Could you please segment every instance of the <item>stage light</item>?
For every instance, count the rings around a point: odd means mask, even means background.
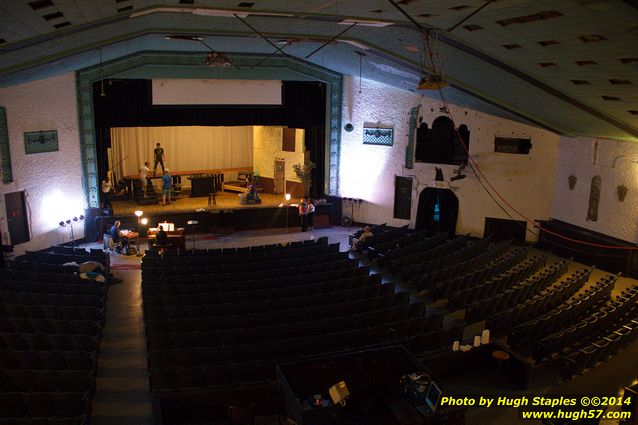
[[[136,210],[134,213],[138,218],[142,216],[143,215],[143,211],[141,210]]]
[[[69,224],[67,225],[71,224],[72,220],[71,219],[67,219],[66,222],[66,224]]]
[[[75,222],[78,222],[78,217],[73,217],[73,219],[71,219]]]
[[[148,223],[148,219],[146,218],[142,218],[141,220],[141,224],[143,225],[147,225]]]
[[[285,197],[286,201],[290,201],[291,198],[291,194],[287,193],[286,192]]]

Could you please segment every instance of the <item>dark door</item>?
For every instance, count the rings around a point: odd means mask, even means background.
[[[26,242],[30,240],[28,228],[28,224],[25,205],[24,192],[14,192],[12,193],[5,194],[5,200],[7,219],[11,242],[12,245],[15,245]]]
[[[412,194],[412,179],[408,177],[395,176],[395,181],[394,213],[394,218],[410,220],[411,216]]]
[[[448,189],[426,188],[421,192],[417,209],[417,215],[415,223],[415,230],[422,230],[442,231],[450,230],[454,235],[458,214],[458,199],[452,190]]]

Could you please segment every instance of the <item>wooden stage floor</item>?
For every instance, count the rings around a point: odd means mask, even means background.
[[[181,198],[173,200],[170,205],[162,206],[161,204],[149,205],[140,205],[133,200],[114,200],[111,202],[113,206],[114,215],[133,215],[135,210],[142,210],[146,214],[172,212],[170,213],[185,212],[191,212],[200,209],[204,209],[208,211],[221,210],[230,210],[269,208],[278,207],[281,203],[286,204],[285,194],[260,194],[262,204],[246,205],[241,205],[239,201],[239,194],[235,192],[218,192],[216,196],[216,205],[208,207],[208,197],[190,197],[186,194]],[[290,203],[295,203],[299,201],[298,199],[291,199]]]

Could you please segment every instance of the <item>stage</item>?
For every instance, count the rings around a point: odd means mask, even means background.
[[[148,227],[156,227],[159,222],[171,222],[178,228],[185,228],[185,234],[200,233],[212,233],[227,234],[239,230],[245,230],[275,228],[298,228],[300,224],[297,205],[298,199],[292,199],[288,204],[283,194],[260,194],[263,203],[252,205],[240,205],[238,193],[219,191],[216,195],[216,205],[208,206],[208,197],[190,197],[186,195],[165,206],[158,204],[141,206],[133,200],[112,200],[113,215],[101,215],[86,221],[85,233],[89,242],[99,240],[102,234],[107,232],[116,220],[122,221],[122,229],[139,230],[141,234],[145,234]],[[323,228],[340,224],[341,207],[339,201],[338,205],[327,203],[317,205],[314,220],[314,228]],[[142,218],[148,218],[148,223],[145,227],[139,223],[134,213],[137,209],[143,211]],[[195,220],[198,224],[187,224]]]
[[[170,205],[162,206],[160,203],[151,205],[140,205],[132,199],[126,200],[112,200],[114,215],[120,216],[133,215],[135,210],[142,210],[145,214],[153,214],[193,212],[203,208],[209,211],[218,210],[234,210],[262,208],[279,208],[280,204],[286,205],[285,194],[274,194],[260,193],[261,204],[242,205],[239,201],[239,194],[235,192],[217,192],[215,197],[216,205],[208,205],[209,199],[207,196],[203,197],[190,197],[187,193],[180,198],[172,200]],[[297,203],[300,199],[291,199],[290,204]]]

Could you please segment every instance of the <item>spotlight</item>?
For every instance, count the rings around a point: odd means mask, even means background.
[[[82,215],[80,215],[79,218],[80,220],[84,220],[86,218]]]
[[[73,217],[73,219],[71,219],[75,222],[78,222],[78,217]]]
[[[287,193],[286,192],[285,197],[286,201],[290,201],[291,198],[291,194]]]
[[[65,227],[65,225],[66,225],[64,221],[60,221],[59,224],[60,227]]]
[[[147,225],[148,223],[148,219],[146,218],[142,218],[141,220],[141,224],[143,225]]]
[[[72,220],[71,219],[67,219],[66,222],[66,224],[71,224]]]
[[[142,216],[143,215],[143,211],[139,210],[136,210],[134,213],[138,218]]]

